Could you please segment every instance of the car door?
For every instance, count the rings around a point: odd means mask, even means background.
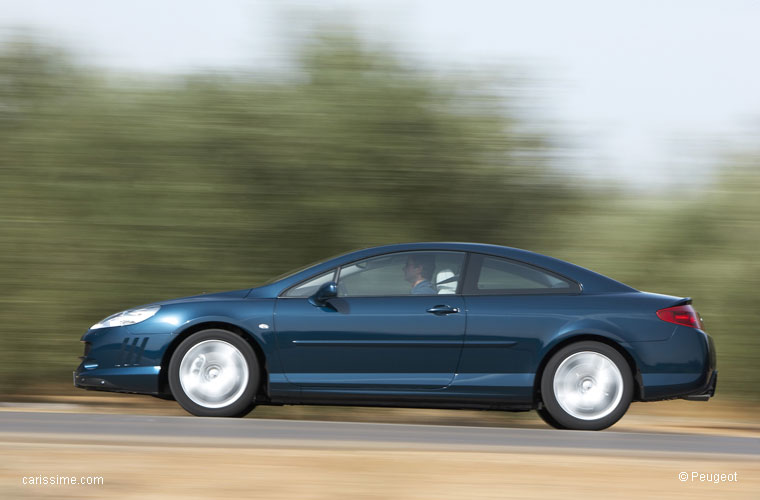
[[[317,387],[349,390],[428,389],[445,387],[453,379],[464,338],[466,314],[462,298],[456,291],[464,260],[463,252],[401,252],[374,257],[351,263],[292,287],[277,299],[274,321],[279,352],[287,379],[302,388]],[[338,296],[329,300],[326,306],[315,306],[308,299],[321,285],[333,280],[337,281]]]
[[[462,287],[462,293],[468,311],[467,330],[457,377],[451,388],[468,392],[500,394],[501,400],[531,398],[535,371],[539,360],[537,356],[541,349],[576,313],[580,288],[578,284],[551,271],[513,260],[494,256],[472,253],[468,261],[465,281]]]

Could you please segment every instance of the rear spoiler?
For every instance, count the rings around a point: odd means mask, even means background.
[[[679,300],[674,303],[671,307],[673,307],[692,304],[692,299],[691,297],[687,297]]]

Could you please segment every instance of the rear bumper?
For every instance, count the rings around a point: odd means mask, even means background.
[[[705,386],[698,391],[693,394],[684,396],[683,395],[682,399],[693,401],[706,401],[713,397],[716,389],[718,372],[719,371],[715,370]]]
[[[713,339],[703,331],[679,325],[670,339],[660,342],[635,342],[635,353],[637,366],[640,370],[641,401],[652,401],[681,398],[705,401],[714,394],[717,379],[716,354]]]

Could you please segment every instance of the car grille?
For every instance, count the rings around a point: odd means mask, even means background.
[[[118,357],[116,366],[136,366],[141,364],[144,352],[148,341],[148,337],[125,337],[122,342]]]

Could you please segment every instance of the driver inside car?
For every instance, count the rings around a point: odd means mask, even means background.
[[[435,263],[434,256],[429,254],[412,254],[407,259],[405,266],[402,268],[405,276],[405,280],[410,283],[412,287],[410,293],[424,295],[435,295],[437,292],[431,281],[435,267]]]

